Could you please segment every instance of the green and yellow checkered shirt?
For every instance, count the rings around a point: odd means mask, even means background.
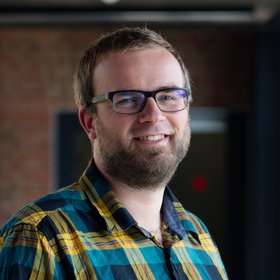
[[[100,174],[92,162],[77,183],[46,196],[36,202],[25,207],[9,220],[0,233],[0,279],[109,279],[123,279],[127,280],[140,279],[228,279],[217,248],[213,242],[204,224],[192,214],[184,210],[182,206],[167,187],[164,196],[162,214],[164,222],[164,246],[162,247],[150,233],[139,227],[136,222],[115,196],[108,183]]]

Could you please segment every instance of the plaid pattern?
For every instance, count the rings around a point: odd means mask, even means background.
[[[154,236],[145,230],[138,227],[135,221],[129,213],[116,198],[109,185],[100,174],[92,162],[82,176],[79,182],[47,196],[25,207],[9,220],[0,233],[0,279],[124,279],[228,279],[218,251],[203,223],[193,215],[185,210],[168,188],[166,188],[162,210],[164,222],[164,248],[160,246]]]

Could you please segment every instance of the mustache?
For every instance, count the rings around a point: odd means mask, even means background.
[[[170,135],[174,134],[174,131],[171,126],[166,125],[162,125],[158,124],[159,125],[144,124],[140,124],[142,125],[138,127],[134,127],[131,131],[132,135],[134,135],[137,137],[149,135],[157,135],[159,134]]]

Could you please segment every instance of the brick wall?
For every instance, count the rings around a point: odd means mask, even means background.
[[[13,214],[25,204],[55,189],[53,182],[55,164],[54,159],[55,143],[54,116],[57,109],[75,110],[72,92],[72,78],[74,70],[86,45],[101,33],[113,29],[109,27],[94,26],[90,27],[2,27],[0,29],[0,186],[0,226]],[[194,106],[218,106],[248,109],[252,101],[253,38],[249,30],[226,28],[191,28],[171,26],[153,27],[158,30],[176,46],[189,66],[194,88]]]

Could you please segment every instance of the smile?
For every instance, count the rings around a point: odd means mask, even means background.
[[[165,135],[161,135],[163,134],[159,135],[154,135],[148,136],[144,136],[137,138],[141,141],[157,141],[161,140],[165,138]]]

